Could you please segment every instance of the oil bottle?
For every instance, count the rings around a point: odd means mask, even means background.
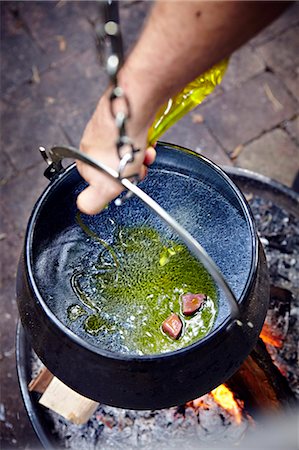
[[[220,84],[225,73],[229,61],[226,59],[214,65],[214,66],[191,82],[180,92],[166,102],[159,110],[152,125],[149,130],[148,137],[149,144],[154,144],[157,140],[165,131],[186,114],[200,104],[208,95],[212,93],[216,86]]]

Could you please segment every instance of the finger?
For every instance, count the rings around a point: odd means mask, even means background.
[[[145,152],[144,162],[143,163],[147,166],[151,165],[155,160],[156,158],[156,151],[154,147],[148,147]]]
[[[118,196],[121,192],[122,188],[114,183],[113,184],[109,183],[104,187],[100,189],[95,187],[91,185],[86,188],[81,192],[77,198],[77,206],[80,211],[84,213],[89,215],[93,215],[98,213],[112,200]]]

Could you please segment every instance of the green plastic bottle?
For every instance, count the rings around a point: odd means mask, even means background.
[[[167,101],[159,110],[148,134],[148,140],[149,144],[154,144],[157,140],[165,131],[186,114],[197,106],[214,90],[216,86],[220,84],[225,73],[229,61],[226,59],[215,65],[210,69],[190,83],[180,92],[172,98]]]

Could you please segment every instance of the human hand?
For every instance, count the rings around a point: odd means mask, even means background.
[[[115,144],[118,136],[116,127],[110,111],[108,95],[104,95],[99,102],[95,111],[85,129],[81,140],[80,149],[85,153],[112,168],[117,170],[119,163],[119,159]],[[92,215],[101,211],[109,202],[115,198],[122,192],[123,188],[118,182],[112,179],[107,175],[77,160],[77,167],[80,174],[89,184],[79,195],[77,199],[77,207],[84,213]],[[147,166],[153,163],[155,159],[156,153],[153,147],[147,147],[147,139],[148,125],[134,123],[128,123],[128,134],[132,139],[136,148],[140,148],[139,152],[135,154],[134,162],[128,164],[124,172],[124,176],[129,176],[138,173],[142,180],[147,173]]]

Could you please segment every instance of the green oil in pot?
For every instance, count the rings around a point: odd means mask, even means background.
[[[69,321],[75,321],[84,315],[86,316],[82,324],[82,332],[98,337],[99,345],[107,350],[133,354],[154,354],[172,351],[189,345],[205,336],[211,330],[217,314],[217,294],[216,287],[210,275],[198,260],[191,255],[187,247],[175,241],[168,240],[151,227],[119,227],[111,247],[87,228],[78,215],[81,228],[91,237],[102,244],[97,261],[93,266],[79,271],[75,270],[72,279],[72,286],[78,298],[78,303],[70,306],[67,313]],[[189,293],[204,293],[207,297],[200,309],[194,315],[187,317],[182,314],[182,295]],[[183,329],[179,339],[173,339],[162,331],[162,323],[172,313],[177,313],[183,324]]]

